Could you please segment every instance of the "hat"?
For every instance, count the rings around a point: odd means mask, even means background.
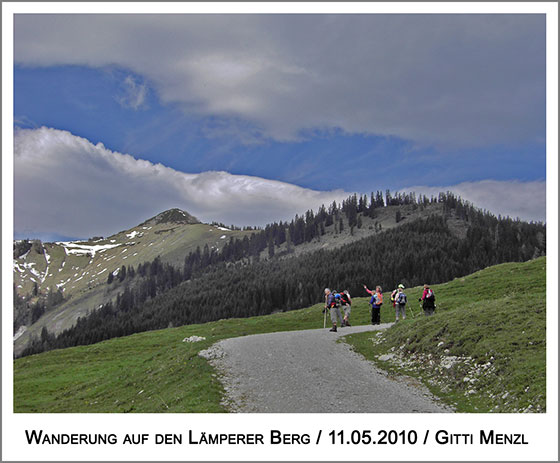
[[[404,289],[405,288],[403,284],[399,284],[398,287],[399,288]]]

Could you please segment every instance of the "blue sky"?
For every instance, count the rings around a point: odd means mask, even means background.
[[[386,189],[451,189],[482,208],[531,220],[544,220],[546,166],[545,125],[545,20],[543,15],[251,15],[190,16],[16,15],[14,47],[14,124],[16,131],[15,193],[15,234],[79,236],[94,227],[90,234],[114,232],[166,207],[181,207],[205,219],[246,225],[286,219],[331,198]],[[177,193],[162,176],[149,205],[134,205],[135,191],[126,191],[132,200],[119,204],[95,203],[98,190],[116,187],[103,181],[115,173],[125,155],[133,156],[113,196],[130,187],[148,168],[140,160],[165,166],[165,175],[185,174],[195,185],[202,174],[207,188]],[[91,164],[101,169],[96,183],[83,178],[69,197],[86,205],[96,220],[73,215],[53,223],[39,212],[29,213],[33,201],[48,209],[66,195],[56,190],[57,181],[86,175]],[[225,208],[202,206],[208,191],[222,191],[226,182],[229,197],[251,193],[261,200],[238,211],[224,199]],[[278,181],[297,189],[299,201],[288,204],[283,187],[265,181]],[[83,167],[70,167],[75,159],[82,159]],[[217,171],[224,175],[218,177],[204,174]],[[239,191],[230,190],[232,185],[243,185]]]
[[[232,174],[251,175],[290,182],[307,188],[326,190],[334,187],[365,192],[378,188],[398,189],[420,182],[430,186],[482,180],[490,177],[496,180],[539,180],[545,178],[545,145],[541,142],[530,142],[507,145],[495,144],[473,148],[428,146],[415,148],[413,141],[388,135],[349,134],[339,130],[306,132],[300,141],[282,142],[264,139],[257,144],[245,144],[227,137],[209,138],[204,135],[204,127],[212,124],[212,117],[198,118],[185,114],[173,104],[161,105],[153,89],[148,88],[144,104],[138,110],[119,103],[119,98],[125,98],[124,79],[133,74],[116,68],[94,69],[81,66],[55,66],[44,68],[16,66],[14,72],[15,126],[28,128],[44,126],[65,129],[94,143],[101,142],[108,148],[187,172],[197,173],[209,170],[226,170]],[[132,75],[134,80],[140,82],[141,76]],[[400,172],[393,179],[391,172]]]

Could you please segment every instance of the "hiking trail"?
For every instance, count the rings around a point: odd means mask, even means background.
[[[365,325],[340,328],[336,333],[323,329],[268,333],[227,339],[220,341],[201,353],[218,371],[226,392],[223,402],[230,411],[256,413],[304,412],[319,413],[325,412],[338,413],[432,413],[453,412],[450,408],[437,401],[419,381],[409,377],[391,377],[355,352],[345,342],[337,342],[341,336],[364,331],[375,331],[392,326],[388,323],[375,326]]]

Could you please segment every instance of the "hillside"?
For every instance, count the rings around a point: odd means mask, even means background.
[[[129,270],[159,257],[163,263],[168,263],[179,269],[183,267],[185,256],[208,245],[210,253],[218,253],[233,242],[242,243],[244,238],[254,234],[264,236],[265,244],[259,244],[258,258],[265,260],[270,257],[267,247],[268,230],[239,230],[217,225],[202,224],[192,215],[178,209],[170,209],[132,228],[105,238],[97,236],[86,241],[47,243],[36,241],[14,243],[14,291],[20,298],[14,312],[14,338],[15,354],[19,356],[33,337],[38,337],[44,327],[52,334],[57,334],[75,325],[77,320],[110,301],[114,301],[123,290],[123,285],[105,285],[110,272],[118,280],[123,266]],[[350,227],[350,220],[337,212],[338,222],[325,225],[322,234],[311,240],[307,239],[291,246],[286,241],[272,245],[277,258],[297,257],[320,250],[334,249],[407,223],[431,213],[442,214],[443,205],[436,202],[419,205],[413,204],[376,208],[375,214],[360,213],[360,226]],[[51,291],[58,302],[51,307],[32,308],[43,299],[50,299]],[[459,235],[464,235],[466,228],[463,220],[449,219]],[[398,210],[401,218],[397,223],[395,218]],[[243,258],[242,254],[233,260]]]
[[[320,303],[304,309],[256,317],[223,320],[142,333],[90,345],[57,350],[14,360],[14,408],[16,412],[62,412],[66,413],[103,412],[222,412],[226,410],[221,402],[224,392],[216,373],[198,353],[221,339],[252,334],[323,327],[323,317]],[[523,263],[503,264],[433,287],[436,291],[438,308],[435,316],[428,319],[416,316],[387,330],[382,342],[372,344],[372,334],[363,334],[364,348],[357,347],[369,356],[406,349],[418,353],[427,349],[441,355],[470,356],[479,367],[487,365],[488,379],[480,378],[470,394],[468,403],[454,399],[459,411],[500,412],[518,410],[543,411],[546,398],[545,381],[546,370],[545,305],[546,257]],[[354,297],[352,315],[353,325],[367,324],[369,320],[368,298]],[[465,372],[459,368],[451,368],[445,380],[449,379],[449,391],[465,392]],[[395,320],[392,308],[388,304],[383,306],[381,313],[383,324]],[[410,302],[420,294],[421,287],[407,288]],[[443,385],[434,390],[446,398]],[[526,302],[522,305],[513,303],[520,298]],[[358,335],[349,338],[354,345]],[[494,387],[499,385],[500,394],[496,394]],[[503,299],[511,301],[508,305],[502,305]],[[512,403],[507,397],[517,397]]]
[[[544,254],[546,247],[546,228],[541,224],[532,224],[494,216],[476,209],[450,194],[443,194],[430,200],[406,195],[393,198],[387,193],[386,204],[379,191],[368,205],[367,197],[351,196],[340,205],[322,206],[316,214],[310,211],[288,223],[272,223],[263,229],[227,232],[223,226],[201,224],[183,211],[168,211],[124,233],[125,240],[119,242],[115,238],[91,240],[97,244],[71,243],[73,250],[82,245],[81,252],[90,252],[88,265],[97,267],[96,272],[109,275],[106,280],[102,275],[76,295],[67,290],[40,296],[52,303],[38,307],[17,297],[15,315],[27,313],[32,322],[15,334],[15,354],[27,355],[54,348],[86,344],[143,331],[240,316],[251,316],[305,307],[316,300],[318,288],[325,285],[357,291],[363,281],[391,287],[400,278],[408,286],[427,281],[437,283],[505,261],[522,261]],[[115,271],[108,270],[107,261],[114,258]],[[28,259],[36,243],[21,257]],[[83,276],[75,272],[74,281],[84,280]],[[143,253],[131,254],[133,246]],[[25,324],[21,317],[14,316],[19,324]],[[217,305],[213,302],[217,298],[223,302]],[[153,254],[163,255],[167,262]]]
[[[122,265],[133,266],[146,261],[150,261],[159,255],[164,262],[182,265],[184,256],[198,246],[208,245],[218,249],[222,247],[225,240],[231,237],[243,237],[245,233],[211,225],[203,224],[185,212],[177,209],[164,212],[130,229],[119,232],[106,238],[95,237],[85,241],[46,243],[39,243],[21,255],[14,257],[14,282],[20,294],[32,293],[33,284],[37,283],[41,292],[51,287],[63,288],[66,295],[81,294],[107,280],[108,272],[118,272]]]
[[[241,316],[251,316],[301,308],[313,304],[324,286],[349,289],[354,294],[366,280],[370,285],[393,286],[399,280],[409,287],[425,282],[438,283],[505,261],[523,261],[542,254],[546,250],[545,227],[541,224],[532,224],[495,217],[463,203],[452,195],[441,195],[437,202],[402,205],[429,212],[415,220],[403,220],[404,214],[398,208],[394,219],[400,225],[383,231],[378,224],[372,228],[372,235],[341,246],[295,255],[294,247],[326,239],[328,226],[334,226],[337,235],[346,228],[358,228],[364,217],[375,218],[383,211],[397,204],[360,210],[355,197],[337,208],[306,214],[305,219],[297,218],[289,224],[273,224],[242,239],[227,241],[219,253],[208,248],[187,255],[182,269],[162,265],[159,259],[139,266],[134,279],[130,270],[119,283],[111,283],[104,291],[117,293],[115,298],[77,320],[75,325],[56,334],[45,328],[35,334],[21,353],[27,355],[55,348],[94,343],[102,340],[143,331]],[[274,253],[275,241],[279,246],[284,242],[293,252],[282,255]],[[258,257],[267,247],[269,254],[267,260]],[[352,226],[346,227],[343,221],[344,215]],[[466,229],[459,233],[458,220]],[[441,213],[428,213],[438,207]],[[282,258],[294,254],[290,259]]]
[[[358,334],[350,336],[348,340],[355,350],[393,374],[405,374],[419,379],[448,404],[466,412],[545,412],[546,406],[546,258],[541,258],[522,264],[502,264],[444,284],[432,286],[437,295],[437,308],[434,317],[424,317],[417,302],[421,289],[414,288],[408,292],[410,304],[409,319],[378,335]],[[410,307],[417,316],[411,319]]]
[[[121,288],[109,288],[106,283],[110,272],[117,278],[123,266],[135,268],[142,263],[152,261],[159,256],[162,261],[177,266],[182,266],[186,254],[206,245],[219,251],[230,238],[242,238],[250,232],[230,229],[220,226],[203,224],[186,212],[176,209],[164,212],[128,230],[119,232],[106,238],[94,237],[87,241],[47,243],[31,242],[21,255],[14,255],[14,290],[33,304],[38,298],[33,296],[35,284],[35,293],[45,295],[50,291],[61,290],[64,301],[52,310],[47,312],[31,326],[28,321],[17,327],[15,338],[16,351],[20,352],[27,343],[31,334],[39,335],[44,326],[51,332],[57,333],[73,325],[77,319],[115,298]]]

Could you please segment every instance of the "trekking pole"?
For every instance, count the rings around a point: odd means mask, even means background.
[[[326,322],[327,310],[325,307],[323,311],[324,315],[324,328],[326,328]]]

